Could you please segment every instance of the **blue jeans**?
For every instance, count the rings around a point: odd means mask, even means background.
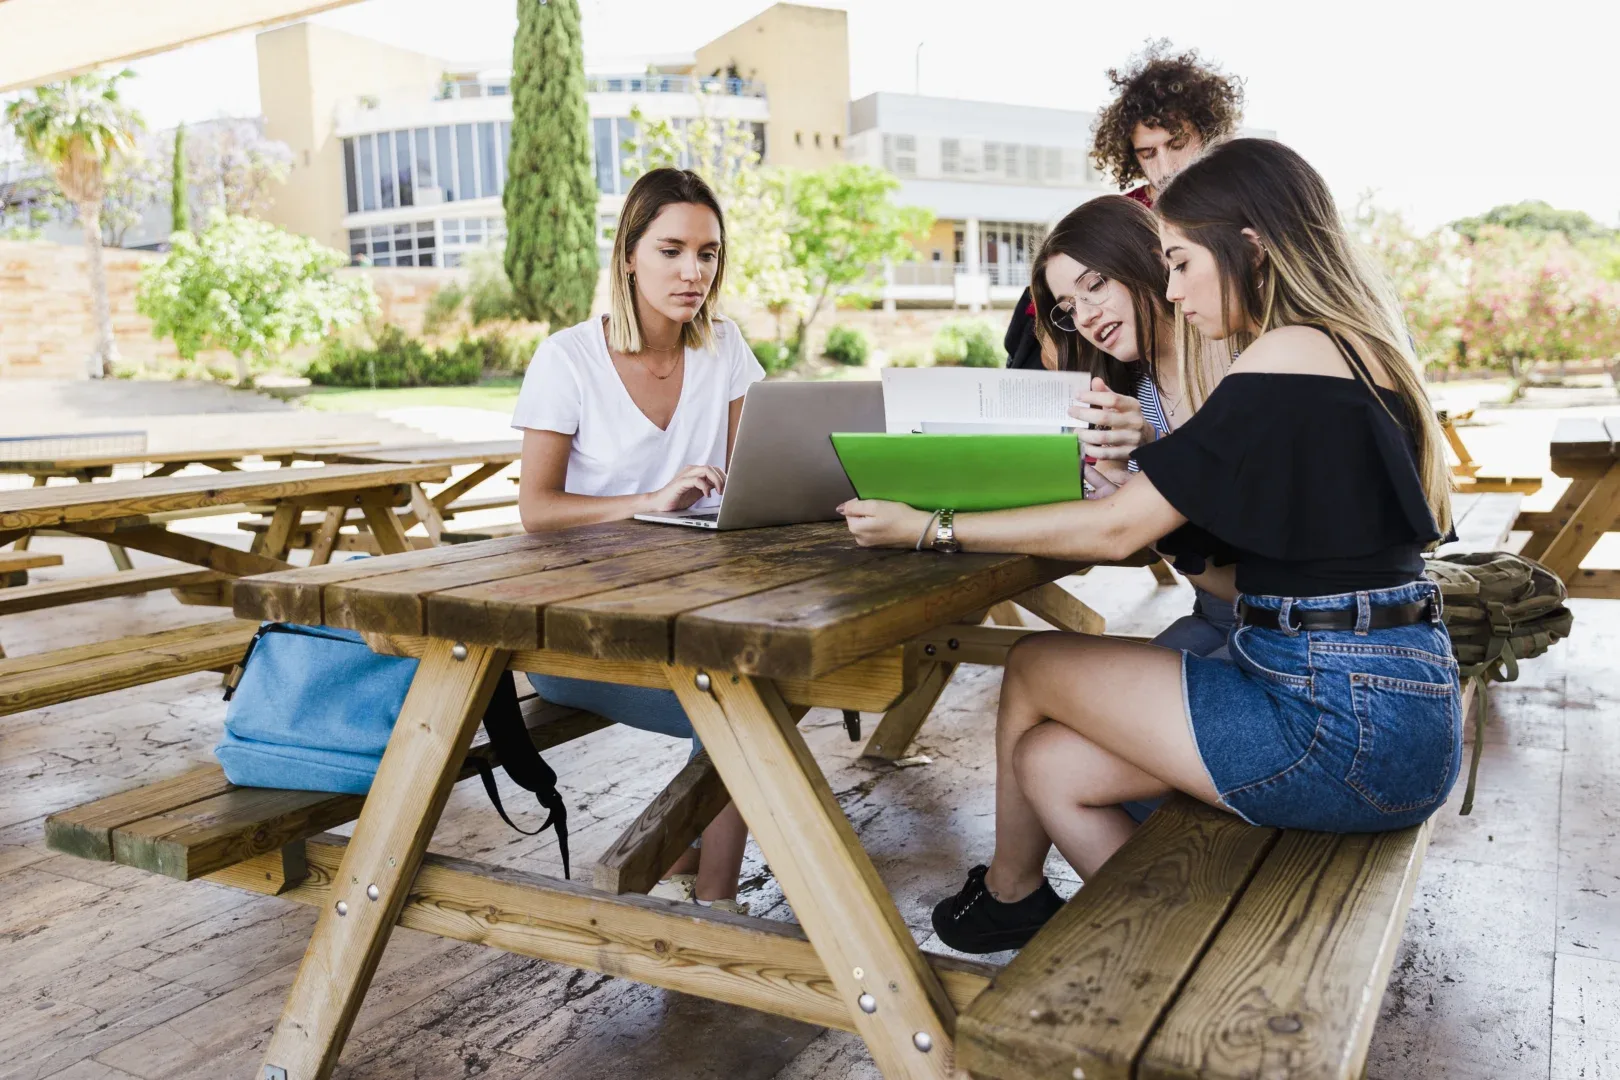
[[[1151,644],[1221,660],[1230,660],[1227,642],[1234,625],[1234,605],[1195,585],[1195,602],[1192,614],[1181,617],[1152,639]],[[1139,824],[1163,803],[1163,798],[1121,803],[1121,807]]]
[[[1183,654],[1183,696],[1193,736],[1214,789],[1227,807],[1252,824],[1333,832],[1375,832],[1402,828],[1424,821],[1443,803],[1458,775],[1462,753],[1461,689],[1447,631],[1440,620],[1438,587],[1428,581],[1419,581],[1394,588],[1306,598],[1245,596],[1250,606],[1276,610],[1285,625],[1296,610],[1356,611],[1364,628],[1373,610],[1434,598],[1434,614],[1420,623],[1392,628],[1319,631],[1242,627],[1231,636],[1232,663]]]
[[[670,690],[620,685],[612,683],[530,673],[527,679],[545,702],[595,713],[607,719],[639,729],[692,741],[692,757],[702,748],[689,719],[675,694]]]

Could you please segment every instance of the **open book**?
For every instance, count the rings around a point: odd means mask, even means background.
[[[886,428],[888,432],[912,432],[966,434],[1054,434],[1071,432],[1081,425],[1067,413],[1077,394],[1090,388],[1090,376],[1084,373],[972,368],[885,368],[882,373]]]

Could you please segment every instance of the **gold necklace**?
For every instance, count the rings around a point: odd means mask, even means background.
[[[630,354],[645,371],[657,380],[664,381],[670,378],[679,368],[684,357],[684,344],[679,343],[666,349],[655,349],[645,345],[642,352],[651,352],[657,354],[669,355],[680,349],[681,351],[675,362],[666,374],[660,375],[643,361],[640,353]]]

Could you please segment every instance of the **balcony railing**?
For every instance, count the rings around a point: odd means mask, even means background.
[[[586,78],[587,93],[672,93],[687,94],[704,93],[726,96],[764,98],[766,94],[764,84],[754,80],[714,76],[706,77],[679,75],[638,74],[634,75],[591,75]]]
[[[953,285],[955,277],[969,272],[966,264],[941,262],[896,263],[892,268],[894,285],[898,287],[949,287]],[[1029,265],[1020,263],[1003,264],[981,263],[979,270],[988,277],[991,286],[1027,286],[1030,282]],[[879,279],[882,272],[878,270]]]

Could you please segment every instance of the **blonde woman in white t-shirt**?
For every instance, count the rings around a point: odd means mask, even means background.
[[[554,334],[541,344],[526,374],[512,424],[524,432],[519,504],[525,529],[535,532],[630,518],[638,513],[683,510],[721,494],[746,387],[765,376],[737,325],[713,312],[725,269],[725,227],[718,201],[704,181],[691,171],[663,168],[646,173],[632,186],[619,218],[610,272],[611,312]],[[593,712],[640,729],[694,740],[692,725],[671,691],[530,674],[537,692],[548,701]],[[687,853],[669,871],[679,893],[690,887],[697,902],[741,911],[735,899],[747,832],[739,812],[729,803],[703,834],[701,848]]]

